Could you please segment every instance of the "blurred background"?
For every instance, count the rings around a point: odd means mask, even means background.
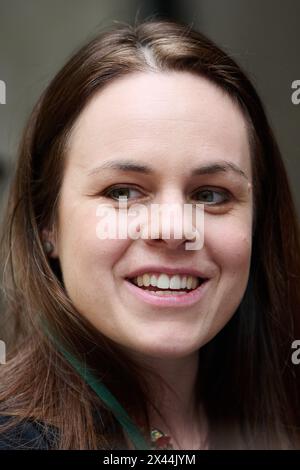
[[[300,0],[202,0],[166,1],[150,0],[144,1],[128,0],[0,0],[0,78],[6,85],[5,104],[0,104],[0,204],[14,168],[17,147],[22,129],[33,105],[44,88],[70,55],[75,50],[113,20],[132,23],[136,19],[141,20],[153,15],[183,20],[206,34],[233,57],[246,71],[260,94],[283,153],[299,215],[300,211],[300,194],[297,187],[300,174],[300,106],[292,103],[292,82],[300,79]]]

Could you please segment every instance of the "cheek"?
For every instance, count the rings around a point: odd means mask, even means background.
[[[76,211],[65,210],[61,212],[61,220],[64,221],[60,226],[59,239],[59,255],[62,267],[63,274],[65,281],[78,282],[85,284],[89,283],[91,288],[91,282],[98,287],[100,277],[102,282],[106,279],[111,282],[112,271],[114,266],[127,249],[128,240],[113,238],[99,239],[99,233],[97,229],[99,221],[96,215],[96,211],[95,207],[77,207]]]
[[[216,275],[212,287],[214,294],[210,299],[205,322],[207,322],[207,341],[216,335],[230,319],[235,312],[242,300],[246,289],[249,277],[251,258],[252,241],[251,226],[251,221],[249,218],[249,223],[242,224],[240,219],[236,218],[235,220],[225,220],[221,223],[217,222],[212,222],[206,226],[205,247],[208,255],[216,269]]]
[[[251,218],[243,220],[240,216],[235,218],[229,218],[220,223],[215,222],[210,224],[207,228],[206,239],[206,246],[210,258],[212,259],[218,274],[216,280],[216,296],[215,301],[219,303],[218,310],[222,305],[222,315],[230,317],[240,303],[242,299],[246,289],[249,277],[251,260],[252,240]]]
[[[221,272],[227,272],[238,276],[243,274],[243,272],[248,270],[250,263],[252,244],[252,224],[251,217],[238,217],[229,217],[217,220],[213,220],[206,223],[205,228],[205,245],[210,256]]]

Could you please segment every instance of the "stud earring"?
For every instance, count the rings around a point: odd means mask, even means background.
[[[43,242],[43,246],[46,253],[49,254],[54,250],[54,247],[51,241],[46,240],[46,241]]]

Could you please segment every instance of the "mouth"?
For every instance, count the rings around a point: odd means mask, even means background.
[[[161,296],[172,295],[186,295],[194,291],[208,280],[207,278],[195,277],[191,278],[191,279],[187,286],[185,282],[185,287],[179,286],[175,288],[167,287],[161,287],[150,285],[141,285],[137,276],[132,278],[126,278],[125,280],[130,283],[142,290],[150,292],[154,295]]]
[[[148,285],[148,286],[136,284],[136,278],[125,278],[125,284],[130,294],[132,294],[138,301],[158,307],[186,307],[194,305],[202,299],[210,284],[208,278],[197,278],[197,283],[192,285],[192,287],[188,286],[184,288],[175,289],[175,288],[170,289],[170,287],[164,288],[160,288],[156,286]]]

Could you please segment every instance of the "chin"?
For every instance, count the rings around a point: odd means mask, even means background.
[[[136,352],[137,352],[145,356],[156,358],[167,359],[178,359],[186,357],[195,354],[199,349],[199,347],[191,347],[190,345],[178,347],[178,345],[172,346],[166,342],[159,344],[155,345],[153,342],[148,348],[145,344],[143,347],[136,348]]]

